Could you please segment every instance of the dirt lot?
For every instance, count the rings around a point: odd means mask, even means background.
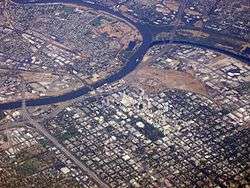
[[[157,68],[146,66],[144,66],[139,69],[133,72],[125,78],[126,82],[130,85],[137,87],[139,87],[149,93],[154,93],[162,91],[166,89],[177,89],[194,92],[195,93],[207,96],[207,92],[205,87],[202,83],[202,82],[198,80],[194,77],[191,74],[174,70],[162,70]]]

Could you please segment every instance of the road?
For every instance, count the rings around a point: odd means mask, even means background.
[[[87,167],[71,153],[61,144],[59,143],[57,139],[50,134],[46,129],[31,117],[27,109],[25,99],[25,88],[23,80],[22,83],[22,106],[22,112],[23,118],[27,120],[37,131],[44,135],[47,139],[53,143],[55,147],[63,153],[67,158],[72,160],[75,164],[78,167],[89,176],[102,188],[109,188],[109,186],[102,181],[96,174]]]
[[[56,146],[56,148],[60,150],[66,157],[70,159],[82,170],[91,178],[102,188],[109,188],[109,186],[102,181],[102,180],[98,178],[96,174],[88,168],[79,160],[72,154],[62,145],[42,126],[30,117],[29,112],[28,114],[26,107],[24,111],[24,116],[34,128],[41,133]]]

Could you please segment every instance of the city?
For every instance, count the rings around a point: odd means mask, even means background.
[[[0,2],[0,81],[1,85],[0,98],[0,187],[7,188],[51,187],[84,188],[128,187],[141,188],[194,188],[250,188],[249,180],[250,86],[250,68],[249,3],[244,0],[235,2],[210,0],[211,1],[173,0],[166,1],[138,0],[117,1],[109,0],[73,1],[5,0]]]

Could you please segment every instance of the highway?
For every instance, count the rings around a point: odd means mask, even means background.
[[[41,133],[56,146],[56,148],[60,150],[63,154],[70,159],[82,170],[91,178],[102,188],[109,188],[109,186],[102,181],[102,180],[98,178],[96,174],[88,168],[79,160],[72,154],[62,145],[42,126],[37,123],[36,121],[31,118],[27,110],[26,108],[23,115],[35,129]]]
[[[23,80],[22,82],[22,99],[23,97],[22,104],[22,112],[23,118],[27,120],[35,129],[43,135],[50,141],[54,144],[54,146],[64,154],[67,158],[72,160],[78,168],[79,167],[84,172],[100,186],[98,187],[105,188],[109,188],[109,186],[100,179],[99,178],[96,174],[87,167],[71,153],[61,144],[59,143],[57,139],[50,134],[46,129],[31,117],[27,109],[25,99],[25,90]]]

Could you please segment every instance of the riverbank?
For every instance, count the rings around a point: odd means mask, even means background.
[[[75,1],[59,0],[54,1],[52,0],[40,1],[32,2],[20,0],[14,1],[17,3],[23,4],[27,3],[32,4],[36,3],[40,4],[51,3],[75,3],[79,5],[86,6],[95,9],[99,11],[104,11],[121,19],[124,20],[138,29],[143,39],[143,40],[140,46],[133,54],[128,60],[126,65],[117,72],[113,74],[102,80],[96,82],[88,86],[85,86],[75,91],[70,92],[59,96],[53,96],[36,99],[26,101],[26,106],[34,106],[47,105],[56,103],[63,102],[70,100],[75,99],[97,89],[105,84],[110,84],[119,80],[123,78],[135,69],[139,64],[150,47],[161,44],[168,44],[170,40],[158,41],[153,41],[153,36],[148,25],[141,23],[136,23],[120,13],[102,6],[85,1],[73,0]],[[170,42],[176,44],[189,45],[202,48],[209,49],[214,51],[219,52],[237,59],[241,61],[250,64],[250,58],[224,49],[215,47],[200,43],[193,42],[189,40],[185,41],[186,40],[176,40]],[[0,104],[0,110],[7,110],[19,108],[23,105],[21,101],[17,101],[8,103]]]

